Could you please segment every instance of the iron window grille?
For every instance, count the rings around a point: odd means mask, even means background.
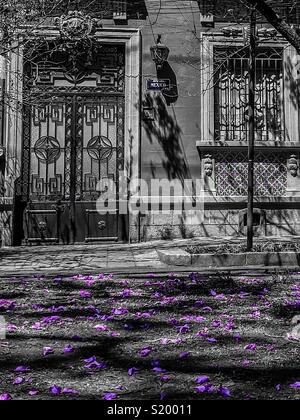
[[[215,141],[247,141],[249,130],[248,107],[249,99],[249,50],[245,48],[230,48],[223,49],[217,47],[214,52],[214,86],[215,108]],[[256,140],[280,142],[284,140],[284,116],[283,97],[284,87],[283,64],[283,50],[270,48],[258,50],[256,62],[256,108],[255,112],[256,130]]]

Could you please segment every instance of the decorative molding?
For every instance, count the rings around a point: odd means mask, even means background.
[[[249,40],[249,27],[242,27],[244,28],[233,26],[228,26],[230,27],[225,27],[221,29],[221,31],[225,37],[230,38],[242,38],[245,40]],[[262,27],[258,29],[257,30],[257,36],[260,40],[263,39],[276,39],[280,36],[277,30],[273,28],[267,27]]]
[[[299,165],[299,161],[297,155],[293,154],[294,155],[291,155],[288,161],[288,170],[292,177],[297,177],[298,173]]]
[[[214,155],[215,161],[215,173],[216,195],[225,197],[246,196],[248,189],[248,160],[247,153],[243,151],[237,151],[218,152]],[[270,152],[256,152],[254,167],[255,173],[255,196],[263,196],[282,197],[286,195],[288,186],[288,182],[286,160],[286,155],[276,153],[276,151]]]
[[[214,18],[213,14],[209,13],[207,14],[200,14],[200,20],[202,27],[214,28]]]
[[[206,154],[204,157],[204,171],[206,176],[211,177],[213,173],[213,159],[211,154]]]
[[[100,19],[95,19],[88,15],[87,15],[80,11],[69,11],[67,15],[64,15],[56,19],[55,23],[60,27],[60,33],[62,37],[70,40],[87,38],[95,34],[98,29],[102,27]]]

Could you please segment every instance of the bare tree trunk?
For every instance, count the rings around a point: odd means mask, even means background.
[[[250,34],[250,48],[249,71],[249,133],[248,156],[248,200],[247,223],[247,251],[250,252],[253,250],[254,229],[253,216],[254,218],[254,170],[255,148],[255,90],[256,68],[256,10],[254,6],[251,11]]]
[[[300,35],[296,31],[296,30],[286,23],[284,17],[280,17],[274,10],[274,9],[267,4],[264,0],[246,0],[249,5],[256,7],[257,11],[261,13],[274,28],[294,47],[300,55]]]

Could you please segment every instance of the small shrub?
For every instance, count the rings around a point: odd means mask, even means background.
[[[203,245],[186,247],[186,251],[191,254],[212,254],[219,255],[236,254],[243,253],[247,252],[247,248],[245,244],[237,243],[226,243],[226,244],[207,246],[201,246]],[[260,242],[255,244],[253,248],[253,252],[260,253],[266,253],[293,252],[300,253],[300,243],[286,242],[268,242]]]
[[[160,232],[161,238],[163,240],[172,240],[173,236],[173,230],[171,225],[166,225],[164,226],[163,226]]]

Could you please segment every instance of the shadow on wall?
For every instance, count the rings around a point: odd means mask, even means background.
[[[167,61],[160,70],[159,68],[157,71],[158,80],[169,80],[170,82],[170,89],[168,90],[163,90],[162,93],[165,99],[168,106],[177,102],[178,98],[178,93],[177,80],[176,75],[171,67]]]
[[[166,172],[169,180],[178,179],[183,182],[186,179],[190,178],[181,138],[182,131],[175,118],[169,112],[166,103],[161,94],[156,94],[152,95],[147,93],[142,104],[143,107],[153,109],[153,119],[145,120],[142,122],[147,136],[152,145],[156,140],[164,152],[165,159],[162,161],[162,165]],[[151,162],[152,172],[154,175],[155,168]]]
[[[299,102],[300,80],[300,74],[298,70],[296,68],[290,57],[288,57],[284,65],[285,67],[285,82],[289,88],[289,99],[294,109],[298,109],[300,104]],[[295,139],[288,138],[288,140],[293,141],[295,141]],[[286,119],[287,118],[291,117],[288,115],[286,115]],[[287,133],[287,134],[289,138],[289,133]]]

